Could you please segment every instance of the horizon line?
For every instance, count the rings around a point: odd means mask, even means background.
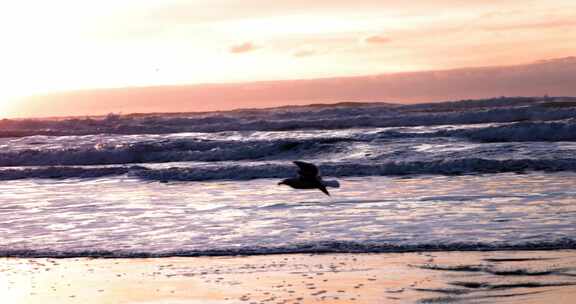
[[[403,103],[391,101],[345,101],[302,104],[286,105],[257,108],[253,107],[237,108],[226,110],[200,111],[177,111],[155,112],[132,112],[128,113],[116,112],[111,112],[106,114],[92,115],[47,116],[15,117],[8,117],[0,118],[0,120],[60,120],[84,118],[84,119],[105,118],[109,116],[126,116],[169,115],[190,114],[199,115],[215,113],[222,113],[246,111],[264,111],[276,109],[313,107],[320,108],[336,107],[341,106],[371,106],[388,105],[392,107],[415,106],[430,105],[437,104],[465,102],[494,100],[503,99],[536,99],[541,98],[543,102],[546,99],[576,99],[576,96],[550,96],[546,95],[540,96],[533,95],[531,96],[496,96],[485,98],[468,98],[448,100],[425,101],[409,103]]]

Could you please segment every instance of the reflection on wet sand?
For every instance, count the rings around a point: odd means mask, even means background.
[[[576,251],[458,252],[363,254],[289,255],[213,258],[113,259],[4,259],[0,261],[1,303],[84,303],[343,303],[445,303],[449,302],[478,303],[571,303],[576,296]]]

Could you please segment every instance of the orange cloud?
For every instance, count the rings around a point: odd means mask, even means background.
[[[245,42],[243,43],[234,45],[229,48],[229,51],[236,54],[250,52],[260,48],[260,47],[256,45],[252,42]]]
[[[381,44],[388,43],[392,40],[390,38],[382,35],[373,35],[366,37],[363,39],[364,43],[371,44]]]

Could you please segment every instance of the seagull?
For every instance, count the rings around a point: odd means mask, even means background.
[[[299,167],[298,176],[296,177],[285,179],[278,183],[278,185],[287,185],[295,189],[318,189],[330,197],[330,194],[326,188],[326,187],[330,187],[339,188],[339,182],[335,180],[327,181],[322,180],[319,170],[316,165],[310,163],[299,161],[292,162]]]

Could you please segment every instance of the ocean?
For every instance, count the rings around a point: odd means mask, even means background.
[[[285,253],[396,252],[435,250],[487,250],[576,249],[576,98],[503,98],[409,105],[378,103],[347,103],[201,113],[138,114],[48,119],[0,120],[0,257],[137,257],[245,255]],[[277,185],[279,180],[296,175],[295,159],[317,164],[326,179],[339,179],[341,186],[328,196],[317,190],[297,190]]]

